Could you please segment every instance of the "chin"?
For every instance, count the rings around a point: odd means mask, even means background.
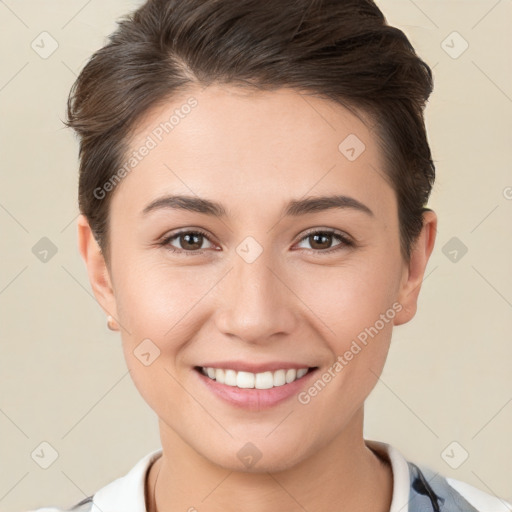
[[[203,452],[203,456],[208,459],[211,463],[230,471],[256,474],[260,473],[277,472],[287,470],[298,464],[305,457],[305,453],[297,451],[297,445],[301,443],[290,443],[284,444],[276,439],[277,443],[270,443],[262,438],[262,442],[254,441],[241,442],[236,441],[225,447],[225,450],[207,453]]]

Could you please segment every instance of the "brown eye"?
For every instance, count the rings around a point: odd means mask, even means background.
[[[181,248],[188,250],[196,250],[201,248],[203,240],[203,235],[198,233],[186,233],[184,234],[180,234],[177,239],[180,241]]]
[[[209,242],[208,236],[203,231],[182,231],[177,233],[172,234],[164,239],[160,244],[168,249],[172,252],[181,253],[202,254],[203,245],[205,240]]]
[[[317,249],[329,249],[332,243],[333,238],[333,234],[322,233],[310,235],[309,236],[310,243],[312,248]]]
[[[309,233],[301,239],[301,243],[306,240],[310,245],[311,249],[315,252],[333,252],[345,248],[345,247],[354,245],[348,237],[341,233],[329,230],[323,231],[314,231]],[[332,246],[334,239],[336,239],[340,242]]]

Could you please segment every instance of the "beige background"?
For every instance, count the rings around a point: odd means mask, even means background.
[[[91,53],[102,45],[119,15],[134,9],[141,2],[114,0],[48,0],[44,2],[8,0],[0,3],[0,37],[2,58],[0,70],[1,150],[0,224],[1,234],[0,292],[2,355],[0,359],[0,511],[24,510],[45,505],[70,506],[126,472],[144,455],[159,446],[156,416],[140,397],[128,375],[120,347],[120,335],[107,330],[104,315],[93,297],[76,244],[77,188],[77,141],[61,122],[69,88]],[[510,366],[512,358],[512,271],[511,266],[512,176],[510,160],[512,143],[512,2],[508,0],[379,0],[379,4],[390,23],[404,30],[420,55],[434,68],[435,91],[427,108],[427,125],[438,176],[430,205],[439,215],[438,239],[423,286],[418,314],[410,324],[396,328],[387,365],[367,404],[365,436],[395,445],[408,459],[512,501],[512,380]],[[45,440],[60,454],[48,469],[42,469],[30,456]],[[45,30],[59,43],[55,53],[43,59],[30,45]],[[58,252],[44,264],[31,251],[42,237],[50,238]],[[467,253],[452,262],[452,236],[467,247]],[[465,449],[470,456],[455,470],[445,460],[459,460]],[[451,459],[441,455],[453,441],[457,441]],[[465,39],[469,46],[460,56]]]

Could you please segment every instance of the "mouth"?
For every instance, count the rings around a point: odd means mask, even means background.
[[[277,405],[295,396],[309,384],[320,367],[313,367],[279,368],[255,373],[243,370],[238,371],[232,368],[224,368],[213,366],[195,366],[193,369],[200,381],[212,395],[226,404],[251,411],[261,411]]]
[[[280,369],[273,371],[267,371],[256,373],[245,371],[238,371],[231,369],[195,366],[194,369],[210,379],[227,386],[236,387],[242,389],[269,389],[292,383],[302,378],[307,374],[318,368],[316,367],[308,367]]]

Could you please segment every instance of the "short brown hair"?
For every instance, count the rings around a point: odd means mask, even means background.
[[[337,102],[354,112],[360,110],[373,120],[385,163],[385,176],[396,192],[400,228],[401,254],[409,262],[411,248],[422,228],[424,211],[435,179],[435,172],[423,119],[423,110],[433,89],[432,71],[418,56],[405,34],[389,24],[373,0],[149,0],[133,13],[122,18],[106,45],[93,54],[72,87],[68,100],[66,125],[75,129],[80,138],[79,209],[86,217],[107,261],[109,249],[108,232],[110,195],[98,200],[94,193],[120,168],[129,147],[129,137],[144,113],[157,104],[169,100],[193,85],[205,86],[216,83],[265,90],[287,87]]]

